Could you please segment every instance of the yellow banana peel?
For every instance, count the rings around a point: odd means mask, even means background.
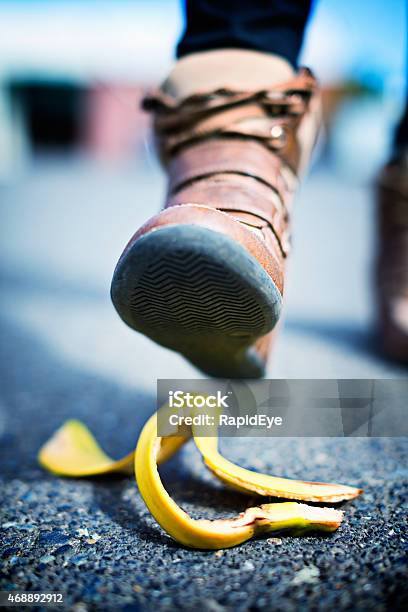
[[[237,545],[261,533],[286,529],[302,532],[309,530],[334,531],[340,526],[344,512],[333,508],[314,507],[295,501],[263,504],[249,508],[235,518],[214,520],[194,519],[178,506],[165,489],[160,478],[157,466],[166,461],[192,436],[206,466],[223,482],[245,493],[296,500],[318,502],[337,502],[354,498],[361,493],[361,489],[343,485],[299,481],[260,474],[240,467],[223,457],[218,450],[218,439],[216,427],[202,436],[197,428],[174,427],[170,436],[162,437],[157,436],[158,415],[165,418],[169,413],[169,406],[165,405],[147,421],[140,435],[135,451],[116,461],[105,454],[85,425],[75,420],[67,421],[40,449],[38,458],[41,465],[55,474],[70,477],[83,477],[114,473],[135,474],[140,493],[153,516],[166,532],[179,542],[189,547],[204,549],[221,549]]]

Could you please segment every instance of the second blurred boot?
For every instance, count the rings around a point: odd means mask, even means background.
[[[380,174],[377,185],[378,213],[378,249],[376,265],[376,286],[378,310],[378,328],[381,347],[386,356],[408,364],[408,150],[396,158],[385,167]]]

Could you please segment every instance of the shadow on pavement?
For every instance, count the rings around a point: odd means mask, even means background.
[[[337,345],[346,350],[355,352],[363,357],[367,357],[381,361],[385,364],[389,365],[395,363],[386,359],[381,352],[377,336],[375,332],[372,328],[346,322],[336,321],[332,321],[324,322],[316,320],[305,320],[293,318],[289,318],[285,323],[285,328],[290,332],[305,335],[311,335],[316,336],[325,340],[331,344]],[[401,363],[396,365],[405,370],[408,366]]]
[[[1,398],[0,411],[0,458],[3,478],[23,477],[27,480],[37,480],[46,476],[37,463],[36,456],[39,448],[67,418],[77,418],[84,421],[94,434],[104,449],[115,457],[119,457],[134,448],[140,430],[148,416],[155,410],[155,397],[121,386],[102,377],[68,365],[56,355],[37,338],[26,331],[1,318],[0,323]]]
[[[2,269],[0,272],[0,284],[3,292],[12,291],[14,295],[17,292],[34,294],[49,295],[54,298],[56,297],[72,299],[77,298],[99,301],[109,299],[107,290],[95,284],[89,283],[86,284],[72,279],[68,280],[64,277],[60,277],[55,274],[43,273],[38,269],[32,269],[28,275],[26,270],[13,267],[12,271]]]

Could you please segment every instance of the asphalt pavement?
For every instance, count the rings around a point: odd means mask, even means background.
[[[63,592],[64,608],[81,612],[87,610],[279,610],[397,610],[407,606],[406,551],[407,442],[405,438],[291,439],[229,440],[223,444],[227,456],[243,465],[260,471],[309,480],[332,480],[364,487],[364,496],[343,506],[347,516],[338,532],[329,536],[290,537],[284,534],[257,539],[231,550],[212,552],[187,550],[170,539],[149,515],[132,478],[64,480],[45,473],[36,463],[37,449],[66,418],[77,417],[86,422],[107,451],[118,457],[132,449],[145,419],[155,408],[156,378],[196,378],[200,375],[183,359],[127,329],[118,318],[109,300],[110,275],[124,245],[137,227],[159,207],[164,187],[163,178],[152,161],[113,168],[81,158],[41,157],[8,184],[0,186],[1,374],[0,400],[1,530],[1,589]],[[270,377],[307,378],[405,378],[408,370],[385,361],[378,352],[372,331],[371,266],[373,247],[373,208],[369,186],[352,183],[322,167],[313,171],[297,200],[294,250],[289,272],[284,322],[268,373]],[[245,508],[249,499],[223,488],[206,472],[194,448],[190,444],[162,470],[165,484],[180,504],[195,517],[229,516]]]

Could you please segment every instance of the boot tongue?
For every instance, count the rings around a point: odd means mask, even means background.
[[[162,91],[178,99],[182,99],[198,92],[214,91],[223,88],[241,91],[267,89],[276,84],[291,80],[296,73],[290,64],[280,56],[249,50],[226,49],[192,54],[179,60],[162,86]]]

